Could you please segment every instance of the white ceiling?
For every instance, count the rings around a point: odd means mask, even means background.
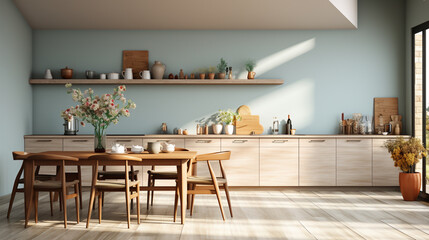
[[[150,29],[211,30],[269,30],[298,29],[357,29],[357,0],[13,0],[29,23],[35,29]]]

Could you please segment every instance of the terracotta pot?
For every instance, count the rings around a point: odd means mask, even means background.
[[[226,74],[224,73],[218,73],[218,78],[221,79],[225,79]]]
[[[209,73],[208,75],[209,79],[214,79],[215,77],[215,73]]]
[[[61,69],[61,77],[64,79],[71,79],[73,75],[73,69],[70,69],[67,67],[63,69]]]
[[[163,64],[159,61],[155,61],[155,63],[153,66],[152,64],[151,73],[153,79],[162,79],[164,75],[166,68],[164,64]]]
[[[421,180],[421,173],[405,173],[401,172],[400,174],[399,172],[399,179],[400,189],[404,200],[407,201],[413,201],[417,200],[418,197],[420,192]]]
[[[199,75],[200,79],[205,79],[205,73],[200,73]]]
[[[247,78],[250,79],[254,79],[254,78],[256,74],[256,73],[252,71],[253,72],[248,72],[248,74]]]

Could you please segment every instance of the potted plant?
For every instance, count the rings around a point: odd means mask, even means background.
[[[399,137],[394,140],[390,140],[385,143],[385,146],[390,154],[394,162],[394,166],[398,167],[403,171],[399,173],[399,180],[400,188],[404,201],[415,201],[418,197],[420,191],[421,181],[421,173],[415,172],[415,167],[419,160],[427,155],[427,150],[423,146],[420,140],[416,138],[411,138],[405,141],[403,137]]]
[[[256,74],[254,71],[253,71],[256,65],[255,61],[251,60],[248,60],[245,64],[246,70],[248,71],[248,75],[247,78],[250,79],[254,79],[254,78]]]
[[[65,84],[68,89],[67,93],[71,94],[73,101],[78,103],[78,104],[67,109],[60,114],[65,119],[72,119],[73,116],[81,119],[81,125],[85,126],[84,120],[94,126],[94,146],[95,152],[105,152],[106,148],[106,128],[112,123],[117,124],[120,116],[124,116],[129,117],[130,115],[129,109],[135,109],[136,105],[134,102],[125,98],[124,93],[126,91],[126,87],[122,85],[115,88],[113,94],[104,94],[100,96],[95,95],[94,91],[90,88],[86,90],[82,93],[80,89],[71,89],[72,84]]]
[[[230,109],[226,110],[219,110],[218,117],[218,122],[224,123],[225,125],[225,134],[229,135],[233,134],[234,130],[235,119],[236,120],[240,120],[241,118],[238,114],[238,113]]]
[[[218,78],[221,79],[225,79],[226,73],[225,73],[227,68],[227,64],[226,61],[222,58],[221,57],[220,62],[217,66],[218,74]]]
[[[201,79],[205,79],[205,77],[207,70],[206,68],[200,68],[198,72],[199,72],[199,78]]]
[[[215,72],[216,68],[214,67],[209,67],[208,70],[208,76],[210,80],[211,78],[211,80],[215,78]]]

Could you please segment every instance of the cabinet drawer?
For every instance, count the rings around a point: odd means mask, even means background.
[[[298,139],[283,139],[278,138],[274,139],[261,139],[260,142],[260,146],[263,147],[298,147]]]
[[[300,147],[335,147],[335,139],[300,139],[299,142]]]
[[[373,165],[372,169],[373,173],[372,174],[373,186],[399,186],[399,172],[400,172],[399,168],[394,167],[394,163],[388,151],[384,146],[384,143],[388,140],[384,139],[374,139],[373,142],[372,155],[373,153]]]
[[[93,151],[94,149],[94,139],[92,138],[87,138],[77,139],[73,138],[75,139],[64,139],[63,142],[63,150],[66,151]]]
[[[254,147],[258,148],[259,146],[259,139],[244,139],[238,138],[240,139],[223,139],[221,140],[221,144],[222,148],[225,147]]]
[[[111,149],[112,146],[117,143],[123,145],[125,145],[125,147],[130,148],[134,145],[138,145],[142,146],[143,143],[143,139],[141,138],[107,138],[107,148],[110,149]]]
[[[340,147],[348,147],[365,148],[371,148],[372,144],[372,140],[370,139],[337,139],[337,146]]]
[[[25,151],[28,152],[34,152],[55,151],[62,151],[63,149],[63,139],[59,139],[53,138],[52,139],[46,138],[41,138],[39,139],[25,139]]]
[[[162,139],[143,139],[143,145],[146,150],[147,148],[147,143],[150,142],[166,142],[170,144],[174,144],[176,147],[180,148],[184,148],[185,144],[185,140],[183,139],[172,139],[164,138]]]
[[[185,139],[185,148],[190,149],[190,150],[195,147],[197,148],[202,147],[219,147],[220,149],[220,139]]]

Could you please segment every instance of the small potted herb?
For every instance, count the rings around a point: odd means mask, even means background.
[[[256,65],[256,62],[252,60],[248,60],[245,64],[246,69],[248,72],[248,74],[247,78],[250,79],[254,79],[254,78],[256,74],[254,71],[253,71]]]
[[[209,67],[208,70],[208,76],[210,80],[211,78],[211,80],[215,78],[215,74],[216,68],[214,67]]]
[[[227,64],[226,61],[222,58],[221,57],[220,62],[217,66],[218,74],[218,78],[221,79],[225,79],[226,73],[225,73],[227,68]]]
[[[234,111],[230,109],[226,110],[219,110],[218,117],[218,122],[225,124],[225,134],[229,135],[233,134],[234,130],[234,125],[236,120],[240,120],[241,118],[236,111]]]
[[[198,72],[199,72],[199,78],[201,79],[205,79],[206,74],[207,70],[206,68],[200,68]]]

